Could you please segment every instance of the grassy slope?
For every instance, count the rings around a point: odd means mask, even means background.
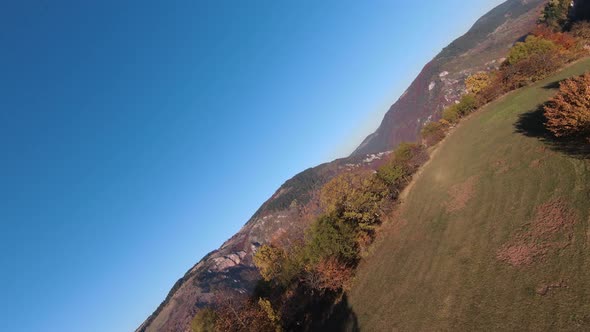
[[[590,235],[588,231],[590,206],[590,159],[583,160],[549,149],[539,139],[514,132],[520,114],[533,110],[556,92],[546,87],[549,83],[590,70],[590,60],[584,60],[566,69],[557,75],[533,86],[512,93],[465,120],[440,146],[436,154],[417,179],[403,204],[397,224],[386,226],[371,255],[360,267],[356,281],[348,296],[361,331],[520,330],[590,330]],[[531,221],[537,207],[553,198],[561,198],[567,201],[578,216],[574,229],[572,243],[566,248],[547,255],[545,259],[524,267],[513,267],[496,259],[496,252]],[[449,192],[454,185],[464,183],[472,176],[476,177],[474,195],[463,209],[449,213],[445,207],[449,200]],[[538,287],[561,281],[568,287],[550,289],[545,295],[537,294]]]

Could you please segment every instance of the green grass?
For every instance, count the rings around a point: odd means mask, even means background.
[[[432,160],[424,168],[400,208],[400,215],[394,223],[385,226],[370,256],[361,265],[348,298],[361,331],[523,331],[590,330],[590,234],[588,230],[590,206],[590,160],[572,156],[550,149],[538,138],[526,136],[514,130],[519,115],[534,110],[556,92],[545,87],[550,83],[590,70],[590,59],[586,59],[539,83],[507,95],[464,121],[441,145]],[[528,266],[514,267],[498,260],[496,254],[500,247],[529,225],[538,206],[554,198],[565,199],[578,216],[570,246],[552,252],[543,259]],[[449,190],[456,184],[464,183],[471,177],[477,177],[474,194],[463,209],[450,213],[445,209],[449,201]],[[552,289],[544,296],[535,291],[539,286],[564,280],[567,288]],[[537,167],[531,166],[537,160],[541,160]]]

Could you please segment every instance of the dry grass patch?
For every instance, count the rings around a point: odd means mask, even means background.
[[[542,159],[536,159],[532,161],[529,165],[530,168],[538,168],[540,167],[542,163]]]
[[[505,159],[503,159],[496,161],[494,164],[495,170],[496,168],[495,174],[504,174],[510,170],[510,166]]]
[[[474,197],[478,180],[478,176],[472,176],[462,183],[452,186],[449,191],[449,195],[451,199],[446,205],[447,212],[451,213],[460,211],[466,207],[468,202]]]
[[[536,293],[542,296],[546,295],[548,292],[554,289],[566,288],[568,287],[565,281],[562,278],[562,280],[555,282],[547,284],[543,284],[539,285],[536,289]]]
[[[520,232],[498,250],[496,258],[516,267],[525,266],[529,265],[538,260],[540,260],[550,252],[563,249],[569,245],[573,238],[573,228],[577,218],[575,213],[563,199],[554,199],[538,207],[533,221],[527,224],[528,230]]]

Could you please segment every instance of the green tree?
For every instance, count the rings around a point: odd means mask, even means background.
[[[356,227],[350,223],[333,215],[323,215],[312,225],[307,235],[305,251],[305,256],[308,263],[314,265],[327,258],[334,257],[341,261],[354,264],[357,262],[359,251],[357,243],[357,234]]]
[[[572,0],[550,0],[545,6],[542,12],[540,17],[539,22],[542,23],[555,30],[562,30],[567,23],[570,9],[571,8]]]
[[[505,63],[507,65],[514,65],[520,62],[529,58],[534,55],[551,53],[556,51],[557,47],[554,43],[548,40],[535,36],[531,35],[526,38],[524,42],[519,42],[514,45],[510,50]]]
[[[271,281],[279,278],[279,277],[283,271],[283,267],[284,267],[287,259],[287,255],[283,249],[268,245],[262,245],[255,253],[253,258],[255,266],[259,269],[260,274],[265,281]]]
[[[320,200],[327,214],[332,214],[353,223],[362,229],[367,230],[371,229],[380,222],[381,205],[387,193],[387,189],[384,184],[378,181],[368,172],[349,172],[341,175],[333,179],[324,186],[321,191]]]

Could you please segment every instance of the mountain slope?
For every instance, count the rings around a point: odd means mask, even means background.
[[[371,257],[361,265],[349,299],[361,330],[440,331],[475,331],[519,330],[538,331],[590,330],[590,257],[587,253],[590,245],[590,161],[588,151],[548,140],[540,121],[538,106],[554,94],[558,80],[590,70],[590,60],[586,59],[554,76],[531,87],[516,91],[493,103],[463,122],[439,147],[429,164],[425,166],[401,206],[397,222],[387,226]]]
[[[482,69],[497,66],[508,47],[521,37],[534,26],[543,0],[509,0],[481,18],[468,33],[443,50],[433,61],[428,64],[406,92],[390,109],[376,133],[368,137],[350,157],[341,159],[306,170],[285,183],[260,208],[241,230],[217,249],[206,256],[188,271],[173,287],[166,298],[149,318],[136,331],[188,331],[189,322],[199,308],[209,303],[216,294],[246,293],[252,290],[258,275],[252,263],[252,254],[259,245],[278,239],[288,241],[301,235],[304,229],[318,212],[317,201],[317,192],[322,185],[341,172],[359,167],[375,169],[384,155],[401,141],[415,139],[420,127],[427,119],[436,118],[442,108],[458,99],[464,90],[463,78]]]
[[[499,59],[505,55],[508,48],[516,41],[532,30],[539,15],[544,0],[509,0],[495,8],[477,21],[467,33],[454,41],[428,63],[406,91],[390,108],[376,132],[368,136],[364,141],[352,154],[356,155],[391,150],[402,141],[415,141],[419,136],[419,132],[424,123],[432,119],[438,119],[443,108],[454,102],[464,91],[464,79],[474,72],[499,65]]]

